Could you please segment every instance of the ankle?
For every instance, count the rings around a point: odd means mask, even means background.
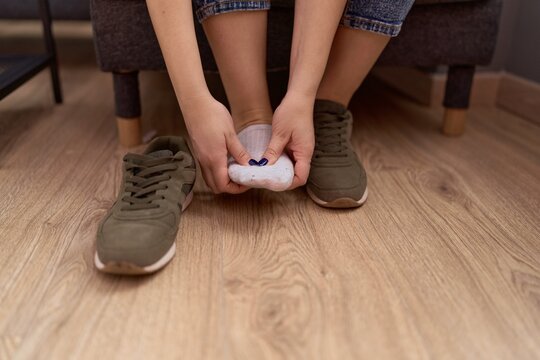
[[[251,109],[240,112],[233,112],[232,115],[234,123],[235,129],[237,133],[249,126],[259,124],[265,124],[272,125],[272,118],[273,114],[271,109]]]
[[[352,97],[352,94],[339,93],[338,91],[326,91],[323,89],[319,89],[318,94],[317,92],[316,99],[319,100],[327,100],[332,101],[341,105],[346,108],[347,108],[349,104]]]

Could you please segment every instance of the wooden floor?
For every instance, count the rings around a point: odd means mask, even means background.
[[[356,120],[353,141],[369,173],[370,198],[363,208],[352,211],[328,211],[313,204],[302,189],[284,193],[254,190],[240,196],[213,196],[199,176],[195,200],[183,216],[177,240],[177,254],[171,264],[153,277],[127,278],[101,275],[93,267],[94,242],[98,223],[112,203],[119,185],[121,158],[125,151],[117,146],[113,113],[112,80],[98,71],[91,57],[91,48],[74,44],[61,56],[65,104],[53,107],[48,74],[44,72],[0,103],[0,359],[184,358],[188,359],[540,359],[540,126],[493,108],[472,108],[467,133],[461,138],[445,138],[438,131],[441,111],[425,108],[376,87],[362,89],[351,106]],[[165,74],[144,74],[142,82],[146,128],[181,134],[180,115]]]

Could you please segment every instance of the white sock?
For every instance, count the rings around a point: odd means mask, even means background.
[[[252,165],[243,166],[235,162],[233,158],[229,159],[228,173],[231,180],[239,184],[257,188],[266,188],[275,191],[283,191],[291,186],[294,176],[294,167],[291,160],[286,154],[282,154],[275,164],[262,166]],[[249,126],[242,130],[238,135],[240,141],[254,160],[260,161],[271,139],[272,129],[271,125],[263,124],[259,124]]]

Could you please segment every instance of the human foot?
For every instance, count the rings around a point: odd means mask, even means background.
[[[270,141],[272,130],[272,126],[267,124],[258,124],[249,126],[242,130],[238,135],[239,139],[254,160],[249,163],[252,165],[246,166],[239,165],[231,158],[229,161],[228,173],[230,178],[236,183],[256,188],[264,188],[276,191],[283,191],[287,189],[291,186],[294,176],[294,167],[291,160],[286,154],[282,154],[276,162],[272,165],[266,165],[267,159],[261,159]]]

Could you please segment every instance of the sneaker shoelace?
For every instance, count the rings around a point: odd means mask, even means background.
[[[315,121],[315,137],[316,141],[315,150],[315,158],[326,157],[347,157],[347,138],[346,140],[347,128],[346,115],[325,114]]]
[[[159,190],[165,190],[169,187],[165,182],[172,178],[167,172],[173,171],[179,168],[177,162],[183,160],[183,156],[165,156],[157,158],[148,155],[128,154],[123,158],[126,163],[126,169],[130,174],[126,180],[127,185],[124,190],[131,195],[124,196],[121,201],[125,204],[120,209],[126,211],[145,209],[159,208],[159,204],[155,203],[156,200],[166,199],[164,196],[155,193]]]

